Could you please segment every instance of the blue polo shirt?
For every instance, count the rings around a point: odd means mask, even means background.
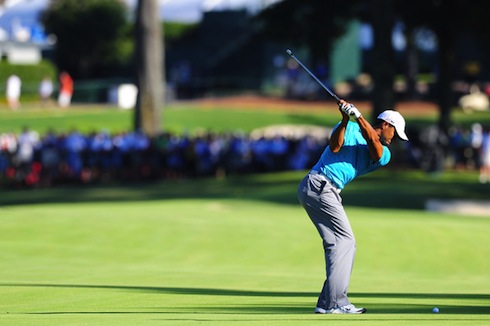
[[[322,173],[336,185],[339,189],[343,189],[345,185],[357,177],[368,173],[388,164],[391,158],[391,153],[387,146],[383,146],[383,153],[381,158],[376,162],[371,159],[366,141],[362,135],[359,124],[349,121],[346,128],[343,145],[339,152],[333,154],[328,145],[325,149],[316,165],[311,169]],[[334,130],[340,125],[340,121],[334,128]]]

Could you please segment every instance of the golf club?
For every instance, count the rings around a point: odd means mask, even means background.
[[[323,87],[336,101],[338,103],[340,102],[340,98],[317,78],[298,58],[294,55],[290,49],[287,49],[286,51],[301,67]]]

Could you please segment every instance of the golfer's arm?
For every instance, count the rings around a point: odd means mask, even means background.
[[[336,153],[340,150],[343,145],[344,141],[344,137],[347,124],[349,120],[349,116],[343,114],[343,118],[341,122],[336,129],[335,129],[330,138],[329,145],[330,150],[334,153]]]
[[[383,146],[379,139],[379,136],[369,122],[362,116],[357,119],[357,121],[360,127],[362,135],[366,139],[371,159],[376,162],[382,157],[383,151]]]

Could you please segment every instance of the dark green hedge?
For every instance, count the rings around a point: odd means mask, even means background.
[[[21,98],[33,98],[33,96],[37,96],[39,84],[44,76],[50,76],[52,79],[54,84],[57,85],[57,69],[51,61],[44,60],[39,63],[34,65],[14,65],[7,62],[0,62],[0,90],[2,93],[4,99],[5,96],[6,82],[9,76],[13,74],[19,75],[22,81],[22,89]]]

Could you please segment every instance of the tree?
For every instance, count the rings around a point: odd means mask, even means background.
[[[138,91],[134,122],[134,128],[141,131],[150,136],[155,136],[161,131],[161,114],[163,94],[164,58],[163,51],[162,30],[159,19],[158,0],[139,0],[137,5],[135,34],[136,44],[136,54],[137,76]]]
[[[456,51],[457,41],[467,33],[477,35],[480,45],[489,46],[487,34],[490,27],[490,21],[487,16],[490,9],[490,2],[483,0],[468,1],[464,0],[440,0],[436,1],[416,0],[398,0],[396,3],[397,13],[406,24],[409,31],[417,27],[428,27],[436,33],[438,41],[438,65],[437,88],[437,100],[439,107],[439,127],[446,133],[451,125],[451,112],[454,101],[454,93],[451,88],[454,78],[456,59]]]
[[[264,20],[264,29],[268,35],[277,40],[291,42],[308,47],[311,53],[313,64],[320,58],[329,58],[333,41],[344,34],[349,19],[360,18],[373,24],[375,42],[373,52],[373,76],[375,87],[373,94],[374,115],[383,109],[394,105],[395,99],[393,89],[395,70],[394,55],[391,43],[391,35],[395,21],[400,20],[404,22],[408,31],[412,31],[419,27],[430,28],[438,37],[438,60],[436,90],[437,101],[439,106],[439,128],[447,132],[451,124],[451,111],[454,104],[454,93],[451,88],[454,78],[457,42],[466,35],[473,34],[483,48],[490,51],[490,42],[487,34],[490,29],[490,21],[487,16],[490,9],[490,2],[486,0],[436,0],[432,1],[422,0],[380,0],[368,1],[306,0],[284,0],[267,9],[258,16]],[[410,55],[408,79],[413,87],[414,56]],[[408,45],[414,49],[410,39]]]
[[[267,8],[258,15],[258,19],[262,24],[265,35],[276,40],[290,42],[294,45],[301,46],[306,46],[310,51],[313,66],[320,62],[328,62],[330,57],[331,49],[334,41],[344,34],[347,30],[349,20],[357,15],[363,1],[357,0],[348,1],[340,0],[283,0]]]
[[[373,62],[373,68],[372,72],[374,85],[374,90],[372,96],[373,111],[372,114],[373,118],[388,108],[392,108],[395,104],[395,96],[393,86],[395,75],[395,64],[394,51],[392,45],[392,30],[394,25],[393,10],[393,0],[376,0],[371,2],[371,6],[368,8],[374,33]],[[383,11],[378,9],[383,7]]]
[[[120,48],[127,48],[122,46],[128,24],[126,17],[127,9],[124,3],[119,0],[52,0],[47,9],[41,14],[41,20],[47,33],[56,35],[55,60],[59,69],[69,71],[74,77],[83,79],[96,77],[100,77],[101,72],[106,71],[105,67],[114,65],[114,62],[124,61],[123,56],[129,57],[129,53],[122,53]]]
[[[263,21],[265,34],[273,39],[285,42],[291,42],[298,45],[307,47],[310,51],[313,65],[321,61],[329,62],[332,47],[337,39],[344,35],[352,19],[361,19],[372,23],[375,36],[375,44],[373,52],[373,77],[375,85],[373,96],[373,115],[375,116],[384,109],[395,106],[395,98],[393,86],[395,71],[394,55],[391,43],[391,32],[394,24],[392,0],[378,0],[367,3],[363,1],[319,0],[300,1],[296,0],[285,0],[270,7],[259,15],[259,20]]]

